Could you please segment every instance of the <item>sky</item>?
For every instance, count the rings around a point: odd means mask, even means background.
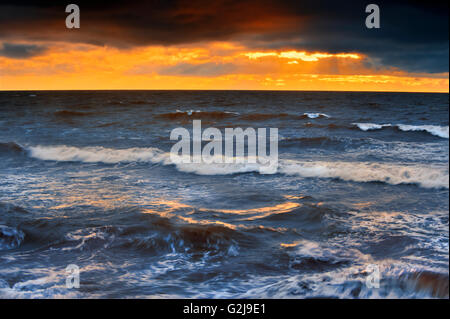
[[[303,0],[231,0],[73,1],[80,7],[80,28],[68,29],[65,24],[68,1],[0,1],[0,90],[157,89],[272,90],[287,90],[449,92],[449,14],[447,1],[372,1],[380,7],[380,29],[365,26],[367,1]]]

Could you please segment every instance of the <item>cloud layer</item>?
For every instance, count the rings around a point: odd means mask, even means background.
[[[65,8],[67,1],[40,1],[38,6],[35,1],[3,1],[0,5],[0,40],[3,44],[0,55],[15,58],[27,58],[45,52],[45,47],[33,44],[20,44],[21,42],[52,41],[105,45],[120,48],[131,48],[150,45],[189,45],[211,41],[231,41],[240,43],[253,50],[299,50],[327,52],[331,53],[358,52],[368,56],[371,67],[395,67],[406,71],[436,73],[448,72],[448,1],[377,1],[381,12],[381,29],[366,29],[364,22],[367,15],[365,11],[366,1],[343,1],[321,0],[308,1],[286,0],[242,0],[238,1],[222,0],[215,1],[197,0],[184,1],[178,0],[156,0],[143,3],[130,1],[84,1],[76,1],[81,10],[81,29],[65,29]],[[229,69],[230,65],[205,65],[196,67],[199,72],[205,70],[211,74],[219,74]],[[180,65],[175,69],[166,69],[166,73],[198,72],[185,65]]]
[[[0,48],[0,56],[11,58],[16,58],[20,59],[23,58],[27,58],[39,55],[46,51],[46,47],[44,46],[29,44],[20,44],[8,43],[4,43]]]

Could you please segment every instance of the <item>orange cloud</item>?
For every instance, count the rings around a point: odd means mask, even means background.
[[[397,69],[383,69],[371,67],[367,57],[356,52],[328,53],[287,50],[275,51],[252,51],[242,45],[230,42],[210,42],[199,45],[171,46],[150,46],[124,50],[109,47],[75,44],[46,43],[47,49],[44,54],[24,59],[14,59],[0,56],[0,90],[71,89],[230,89],[269,90],[336,90],[448,92],[448,73],[440,74],[413,74]]]
[[[300,60],[308,62],[315,62],[320,60],[318,59],[330,58],[334,57],[335,58],[342,58],[361,59],[360,55],[353,53],[342,53],[338,54],[322,53],[308,53],[304,51],[284,51],[280,52],[255,52],[245,53],[243,54],[251,59],[257,59],[265,57],[270,57],[274,56],[276,57],[296,60]]]

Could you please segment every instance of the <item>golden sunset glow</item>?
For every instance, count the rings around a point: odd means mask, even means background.
[[[448,73],[431,74],[423,73],[410,73],[394,68],[378,68],[369,66],[366,55],[355,52],[330,53],[293,50],[252,50],[240,44],[231,42],[208,42],[201,45],[166,46],[150,46],[121,49],[111,47],[82,44],[53,43],[44,54],[24,59],[0,57],[0,90],[7,90],[128,89],[236,89],[261,90],[319,90],[374,91],[448,92]]]

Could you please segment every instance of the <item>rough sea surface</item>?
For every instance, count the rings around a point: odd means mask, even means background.
[[[0,298],[304,298],[317,297],[350,298],[448,298],[449,236],[449,94],[316,92],[179,91],[131,91],[43,92],[0,92]],[[279,128],[279,167],[275,174],[260,174],[256,166],[241,164],[211,167],[206,164],[172,164],[166,160],[173,142],[169,138],[171,130],[179,126],[192,130],[193,119],[201,119],[203,128],[213,126],[223,131],[227,127]],[[80,289],[66,289],[66,266],[73,263],[80,268]],[[380,270],[380,288],[368,288],[366,281],[374,264]]]

